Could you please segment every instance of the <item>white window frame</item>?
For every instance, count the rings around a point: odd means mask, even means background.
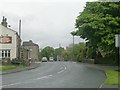
[[[11,53],[9,52],[12,50],[8,49],[4,49],[6,50],[0,50],[0,58],[10,58]]]

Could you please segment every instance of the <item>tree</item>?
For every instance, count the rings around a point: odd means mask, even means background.
[[[38,55],[39,60],[41,60],[42,59],[42,55],[40,51]]]
[[[80,35],[79,36],[87,41],[87,46],[90,47],[91,47],[96,50],[100,50],[102,52],[100,53],[105,52],[107,56],[107,54],[115,53],[116,52],[115,45],[115,34],[120,34],[120,8],[119,10],[120,6],[120,2],[88,2],[87,1],[86,6],[83,12],[77,17],[76,22],[76,27],[78,30],[76,31],[76,35]]]
[[[41,50],[41,53],[42,57],[47,57],[48,61],[49,59],[49,57],[53,57],[54,55],[54,48],[52,47],[49,46],[45,47],[45,48]]]
[[[70,59],[72,59],[76,60],[81,61],[83,57],[83,52],[85,48],[85,43],[81,42],[82,43],[76,44],[74,46],[74,52],[73,51],[73,45],[71,44],[68,46],[66,50],[69,52],[69,55],[67,55],[70,61]],[[74,54],[74,58],[73,55],[73,53]]]
[[[61,57],[62,53],[64,50],[64,48],[60,47],[55,49],[55,52],[54,57],[56,61],[58,56]]]
[[[64,50],[61,55],[62,55],[63,60],[66,61],[70,60],[70,51],[66,50]]]

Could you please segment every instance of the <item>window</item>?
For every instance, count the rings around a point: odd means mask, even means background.
[[[0,50],[0,58],[10,58],[10,50]]]
[[[10,57],[10,49],[8,52],[8,57]]]
[[[4,51],[2,51],[2,59],[4,56]]]
[[[21,52],[21,57],[23,60],[23,49]]]
[[[5,57],[7,57],[7,49],[5,52]]]

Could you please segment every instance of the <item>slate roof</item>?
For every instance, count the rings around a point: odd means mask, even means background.
[[[23,46],[38,46],[38,45],[32,42],[32,40],[28,41],[23,42]]]

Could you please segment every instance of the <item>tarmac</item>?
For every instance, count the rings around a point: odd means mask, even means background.
[[[13,73],[21,72],[22,71],[34,69],[40,66],[40,63],[38,62],[39,63],[35,62],[37,63],[33,63],[29,66],[24,68],[19,68],[11,70],[7,70],[7,71],[0,72],[0,75],[3,75]],[[105,70],[118,70],[118,66],[108,66],[95,64],[83,63],[84,65],[90,68],[95,68],[104,72],[106,76],[107,79],[107,76],[105,72]],[[120,88],[120,86],[116,85],[107,85],[103,82],[100,86],[99,88],[102,88],[100,89],[105,88],[119,88],[118,90],[120,90]]]

